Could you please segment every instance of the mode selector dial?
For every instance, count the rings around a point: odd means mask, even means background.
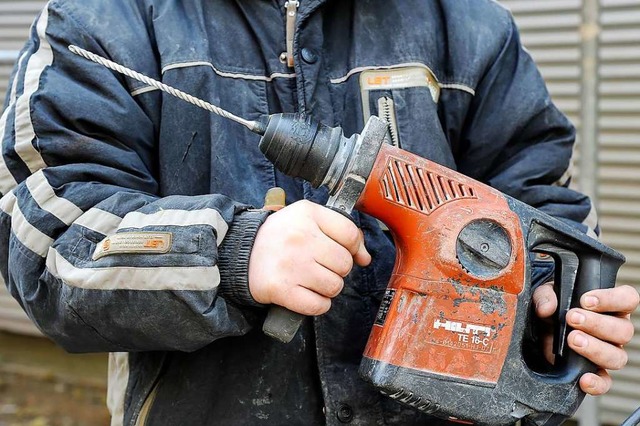
[[[481,219],[473,221],[467,224],[458,235],[456,246],[456,251],[457,257],[462,267],[472,275],[483,278],[491,278],[497,276],[509,265],[511,257],[512,247],[510,239],[506,231],[502,226],[495,222],[490,220]]]

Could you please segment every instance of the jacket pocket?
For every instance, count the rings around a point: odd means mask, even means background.
[[[397,68],[369,70],[362,72],[359,79],[364,123],[372,115],[376,115],[390,123],[390,138],[397,146],[450,167],[454,166],[451,150],[438,115],[438,106],[440,98],[440,85],[429,69],[423,66],[406,66]]]

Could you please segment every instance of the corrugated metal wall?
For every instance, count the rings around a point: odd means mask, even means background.
[[[18,52],[24,43],[27,37],[29,28],[36,14],[43,6],[46,2],[42,0],[38,1],[12,1],[0,0],[0,88],[1,98],[4,99],[4,93],[6,93],[8,79]]]
[[[602,239],[622,251],[627,256],[627,263],[620,272],[620,283],[638,284],[640,277],[640,0],[600,0],[600,28],[598,56],[598,92],[599,100],[598,105],[599,147],[598,156],[599,206],[602,225],[606,232]],[[636,337],[628,349],[630,361],[626,369],[618,374],[614,374],[615,388],[601,403],[603,414],[616,423],[622,420],[630,408],[640,405],[640,314],[635,314]]]
[[[640,274],[640,0],[505,0],[501,2],[511,9],[521,29],[523,41],[539,65],[556,103],[567,113],[579,129],[579,144],[575,159],[577,182],[582,190],[592,195],[597,202],[603,234],[601,239],[627,255],[627,262],[619,273],[619,284],[638,285]],[[614,385],[610,393],[603,397],[594,399],[602,424],[620,424],[640,403],[640,315],[635,313],[636,336],[628,348],[630,359],[628,366],[622,371],[613,373]]]
[[[7,90],[8,80],[19,51],[27,38],[30,26],[36,15],[46,2],[42,0],[38,1],[12,1],[0,0],[0,100],[0,113],[5,94]],[[4,285],[0,285],[0,330],[7,330],[19,333],[30,334],[39,334],[37,329],[26,316],[15,300],[9,295]]]

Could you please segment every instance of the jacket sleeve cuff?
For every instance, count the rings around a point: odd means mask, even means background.
[[[531,284],[533,289],[537,288],[538,286],[554,280],[555,274],[555,264],[551,259],[542,261],[540,260],[534,260],[532,263],[532,280]]]
[[[257,302],[252,296],[249,290],[248,275],[249,259],[258,230],[271,212],[264,210],[247,210],[236,215],[219,249],[219,256],[218,263],[221,279],[219,290],[220,295],[225,299],[240,305],[259,307],[265,306]]]

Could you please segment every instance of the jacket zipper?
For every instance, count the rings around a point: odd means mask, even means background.
[[[389,132],[392,145],[401,148],[400,142],[397,122],[396,117],[395,105],[392,98],[385,96],[378,98],[378,114],[379,118],[380,118],[388,123]]]
[[[300,3],[298,0],[289,0],[285,2],[286,16],[286,62],[288,67],[293,68],[294,66],[293,46],[295,30],[295,26],[298,12],[298,8]]]
[[[134,426],[146,426],[148,418],[149,413],[157,395],[159,384],[158,380],[154,385],[151,391],[144,402],[141,408]]]
[[[394,102],[392,98],[387,96],[382,96],[377,100],[378,108],[378,117],[387,122],[390,139],[391,144],[396,147],[401,148],[400,143]],[[385,223],[377,219],[376,220],[383,231],[388,232],[389,230]]]

